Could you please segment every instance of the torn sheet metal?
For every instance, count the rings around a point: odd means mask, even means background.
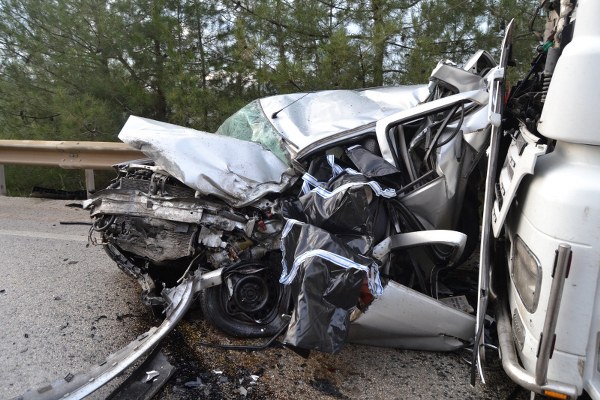
[[[230,137],[212,134],[131,115],[119,135],[119,139],[144,153],[177,179],[204,195],[213,195],[233,206],[240,207],[250,204],[270,192],[281,193],[295,182],[295,175],[292,169],[281,160],[276,155],[259,144]]]
[[[91,209],[91,216],[121,214],[131,216],[151,218],[158,218],[169,221],[175,221],[185,223],[194,223],[211,224],[222,230],[230,231],[237,229],[247,232],[252,232],[253,223],[240,215],[236,220],[218,215],[216,214],[223,209],[212,202],[201,199],[188,199],[166,200],[159,196],[149,195],[136,190],[106,189],[96,193],[85,203],[85,207]]]
[[[102,363],[93,367],[89,372],[74,375],[70,374],[64,379],[59,380],[49,385],[33,390],[28,390],[19,397],[22,400],[34,399],[38,400],[71,399],[80,399],[89,395],[120,374],[138,359],[152,351],[155,347],[175,326],[185,314],[194,300],[194,296],[202,286],[201,276],[194,279],[189,279],[173,289],[163,289],[163,295],[169,305],[166,310],[166,317],[159,327],[153,327],[123,348],[110,356]]]
[[[448,183],[448,198],[453,197],[456,192],[461,179],[464,179],[464,174],[461,174],[461,164],[463,160],[463,156],[467,149],[463,149],[463,142],[468,143],[472,147],[468,150],[478,153],[484,150],[484,146],[487,147],[487,143],[488,135],[485,129],[487,126],[487,113],[486,108],[482,107],[464,117],[461,125],[457,127],[456,123],[449,124],[440,137],[440,142],[446,142],[449,138],[450,133],[456,129],[460,129],[459,134],[447,143],[437,149],[437,166],[439,174],[444,176]]]
[[[446,143],[435,149],[436,159],[436,172],[438,177],[403,197],[402,202],[413,211],[427,228],[434,229],[454,229],[457,225],[462,209],[462,203],[469,175],[483,154],[490,133],[485,129],[487,123],[485,119],[486,113],[486,108],[480,108],[467,114],[459,127],[456,122],[449,124],[440,137],[440,143]],[[458,134],[451,136],[459,128]]]
[[[430,80],[438,83],[450,89],[456,93],[485,89],[485,81],[477,74],[449,64],[447,60],[445,61],[440,61],[436,67],[431,73]]]
[[[377,346],[436,351],[451,351],[462,347],[472,339],[475,326],[475,317],[447,305],[439,301],[394,282],[390,281],[384,289],[382,295],[375,299],[365,312],[360,314],[350,325],[348,338],[349,342],[353,343]]]
[[[445,97],[435,101],[427,102],[418,105],[409,110],[400,111],[381,119],[376,122],[376,133],[382,156],[385,160],[395,165],[393,154],[394,150],[390,145],[388,141],[388,137],[393,127],[402,124],[403,122],[413,120],[420,116],[429,115],[439,110],[444,110],[454,104],[466,103],[471,102],[479,106],[487,104],[488,96],[484,90],[476,90]]]
[[[417,216],[422,224],[428,229],[443,229],[451,226],[451,215],[448,211],[447,202],[447,183],[444,177],[438,177],[430,182],[426,185],[416,190],[402,198],[402,202]],[[451,210],[453,214],[456,210]]]

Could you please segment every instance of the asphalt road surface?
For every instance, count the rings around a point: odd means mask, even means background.
[[[87,246],[89,217],[86,211],[69,205],[78,202],[0,197],[0,398],[5,399],[64,377],[68,374],[86,370],[158,322],[140,302],[138,284],[117,269],[100,247]],[[230,344],[240,342],[226,337],[205,323],[197,312],[193,312],[164,340],[163,349],[178,370],[168,385],[156,397],[161,399],[236,398],[261,399],[329,399],[333,398],[368,399],[401,399],[410,398],[433,399],[527,399],[530,395],[516,387],[502,371],[493,358],[487,371],[487,384],[470,387],[466,352],[444,354],[347,345],[339,355],[316,354],[304,359],[281,347],[251,353],[229,351],[203,346],[202,342]],[[110,392],[105,391],[94,396],[100,399]]]
[[[4,399],[16,396],[25,391],[62,378],[68,374],[87,370],[91,365],[101,362],[107,355],[125,345],[145,330],[140,318],[147,310],[140,304],[137,285],[115,267],[100,247],[87,246],[88,225],[65,225],[60,223],[89,223],[88,213],[80,208],[67,207],[71,202],[49,200],[0,197],[0,366],[0,398]]]

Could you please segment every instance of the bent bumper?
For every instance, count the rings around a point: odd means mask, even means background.
[[[177,324],[186,313],[193,301],[196,293],[202,289],[220,284],[222,269],[213,271],[188,278],[179,285],[170,289],[165,289],[163,296],[167,302],[166,317],[160,326],[152,328],[135,339],[125,347],[110,356],[102,363],[93,367],[90,371],[74,375],[70,374],[64,378],[46,386],[36,389],[31,389],[14,399],[22,400],[79,399],[86,397],[97,390],[120,374],[137,360],[151,352],[156,346]]]
[[[527,371],[521,367],[513,342],[511,319],[507,309],[506,299],[503,300],[499,298],[496,309],[496,314],[498,337],[502,363],[503,368],[505,372],[514,382],[530,391],[542,394],[548,394],[548,392],[560,393],[566,395],[570,398],[576,398],[579,394],[576,386],[552,380],[548,380],[543,384],[537,384],[535,375]]]

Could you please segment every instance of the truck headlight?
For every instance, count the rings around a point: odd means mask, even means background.
[[[540,295],[540,291],[542,278],[542,268],[538,259],[521,238],[517,235],[512,244],[512,265],[511,276],[518,293],[525,307],[530,313],[534,313],[537,308]]]

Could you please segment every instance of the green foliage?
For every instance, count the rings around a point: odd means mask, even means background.
[[[430,72],[440,58],[448,58],[461,63],[479,47],[497,52],[505,24],[513,17],[517,18],[517,57],[523,70],[527,67],[535,43],[527,31],[527,23],[538,2],[533,0],[190,0],[0,0],[0,139],[87,140],[113,141],[128,116],[133,114],[213,132],[228,116],[254,98],[280,93],[329,89],[370,87],[385,84],[426,82]]]
[[[365,76],[360,64],[356,62],[360,49],[359,45],[351,40],[344,29],[339,29],[333,32],[329,41],[322,47],[320,60],[318,74],[315,80],[319,87],[324,87],[340,89],[349,89],[365,86]]]

